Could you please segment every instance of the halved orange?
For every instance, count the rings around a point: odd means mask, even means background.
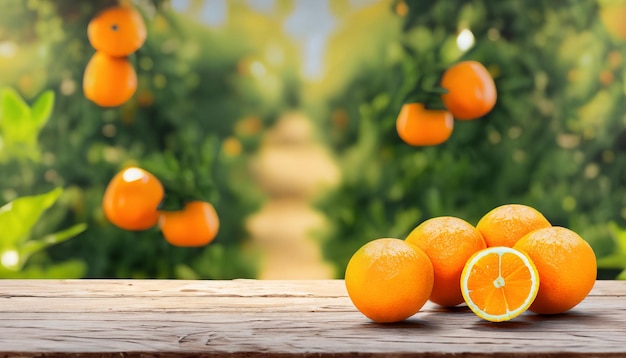
[[[518,250],[508,247],[498,246],[484,249],[471,256],[464,267],[461,277],[461,289],[465,302],[474,313],[483,319],[494,322],[506,321],[515,318],[528,309],[537,295],[539,287],[539,276],[536,268],[529,256]]]

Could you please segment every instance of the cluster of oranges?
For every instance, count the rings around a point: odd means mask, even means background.
[[[487,69],[480,63],[476,61],[462,61],[449,68],[443,73],[440,84],[442,90],[441,99],[446,109],[427,109],[424,103],[407,103],[403,105],[396,120],[396,129],[399,136],[405,143],[415,146],[427,146],[440,144],[448,140],[453,131],[455,118],[461,120],[472,120],[484,116],[495,106],[497,96],[495,83]]]
[[[104,214],[109,221],[120,228],[133,231],[149,229],[158,226],[167,242],[175,246],[188,247],[203,246],[210,243],[216,237],[220,223],[216,210],[211,203],[199,200],[185,202],[184,209],[171,211],[159,209],[166,193],[161,181],[150,172],[138,167],[129,167],[116,174],[106,188],[102,203]],[[90,43],[97,50],[86,66],[83,79],[83,86],[85,97],[102,107],[115,107],[123,104],[133,96],[137,88],[137,75],[133,66],[128,57],[139,49],[144,43],[147,37],[146,25],[140,13],[130,5],[124,4],[105,9],[89,22],[87,33]]]
[[[96,51],[86,66],[83,79],[83,90],[86,98],[103,107],[116,107],[128,101],[134,94],[137,88],[137,74],[128,57],[142,46],[147,36],[146,26],[140,13],[131,6],[122,5],[108,8],[101,12],[88,23],[88,39]]]
[[[597,270],[594,252],[589,244],[572,230],[552,225],[540,212],[529,206],[518,204],[505,204],[486,213],[475,226],[460,218],[448,216],[431,218],[416,226],[405,239],[385,238],[370,241],[357,250],[348,263],[345,274],[345,282],[348,294],[356,308],[366,316],[376,322],[394,322],[406,319],[419,311],[428,300],[441,306],[452,307],[464,302],[478,317],[495,322],[510,320],[527,310],[540,314],[557,314],[570,310],[586,297],[595,283]]]
[[[126,230],[146,230],[158,225],[166,241],[175,246],[186,247],[194,247],[203,246],[210,243],[216,237],[219,227],[219,218],[216,211],[211,203],[203,201],[193,201],[187,202],[182,210],[172,211],[159,211],[159,205],[163,200],[165,193],[164,187],[158,178],[151,173],[141,168],[135,167],[128,167],[115,175],[109,183],[105,191],[102,204],[105,215],[110,222],[119,227]]]

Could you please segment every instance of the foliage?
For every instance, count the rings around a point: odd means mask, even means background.
[[[31,108],[24,101],[18,93],[13,88],[5,88],[0,93],[0,162],[8,162],[11,158],[20,159],[26,159],[39,160],[40,153],[37,143],[39,132],[46,123],[49,118],[53,108],[54,98],[54,93],[51,91],[47,91],[40,95]]]
[[[351,254],[364,243],[379,237],[403,237],[420,222],[433,216],[452,215],[464,218],[475,224],[482,215],[496,206],[507,203],[523,203],[537,208],[555,225],[570,227],[591,243],[598,257],[609,254],[612,248],[607,221],[613,221],[624,227],[626,199],[623,183],[623,159],[624,67],[621,61],[626,47],[609,37],[599,20],[596,2],[490,1],[394,1],[388,9],[401,23],[401,30],[371,44],[379,56],[368,63],[330,99],[322,124],[329,143],[338,152],[344,180],[339,188],[320,201],[319,206],[329,217],[331,225],[323,238],[326,257],[335,264],[340,278]],[[473,121],[456,121],[452,137],[444,144],[432,147],[411,147],[400,141],[395,129],[395,121],[401,106],[424,77],[437,76],[442,70],[462,59],[472,59],[483,63],[494,77],[498,93],[497,105],[488,115]],[[456,37],[462,29],[469,29],[476,39],[473,48],[465,53],[456,46]]]
[[[614,243],[614,251],[610,254],[599,259],[598,262],[598,267],[605,269],[616,270],[621,270],[617,277],[619,279],[626,279],[626,229],[618,227],[616,223],[611,221],[608,224],[611,236]]]
[[[83,71],[93,51],[86,38],[87,23],[98,11],[119,1],[5,0],[0,3],[0,86],[13,88],[0,93],[0,136],[4,150],[0,152],[0,199],[2,203],[64,187],[63,193],[34,229],[36,233],[85,222],[89,227],[80,239],[68,241],[32,256],[19,274],[32,278],[44,274],[74,276],[86,267],[85,277],[217,278],[254,277],[258,258],[248,241],[245,220],[265,199],[249,178],[247,157],[259,146],[263,131],[283,111],[302,105],[317,120],[320,135],[336,153],[343,172],[341,185],[319,200],[318,207],[328,216],[329,228],[321,234],[327,259],[334,263],[340,278],[351,254],[364,243],[378,237],[403,237],[421,221],[437,215],[457,215],[475,224],[484,213],[501,204],[519,202],[538,208],[554,224],[571,228],[592,244],[602,267],[611,267],[622,258],[615,240],[626,223],[626,192],[624,188],[624,93],[626,44],[610,35],[598,17],[599,3],[592,1],[452,1],[380,0],[351,16],[345,11],[348,1],[331,1],[331,12],[342,24],[328,42],[326,79],[302,88],[296,75],[298,52],[285,37],[281,21],[294,4],[283,0],[275,18],[259,15],[243,2],[226,2],[232,13],[220,27],[209,27],[197,21],[203,1],[191,1],[186,13],[172,10],[172,0],[133,1],[145,17],[149,39],[130,59],[139,76],[138,91],[130,101],[118,108],[103,109],[85,99],[81,89]],[[156,228],[138,233],[121,230],[107,222],[101,210],[102,193],[111,177],[126,165],[139,165],[155,173],[168,187],[164,209],[178,208],[185,199],[201,198],[214,202],[222,224],[217,239],[206,248],[186,249],[169,246]],[[397,137],[395,121],[403,102],[419,99],[439,105],[436,85],[443,70],[464,58],[483,62],[495,79],[499,98],[489,115],[473,121],[456,121],[452,137],[440,146],[411,148]],[[456,40],[462,30],[470,30],[476,42],[469,50],[460,49]],[[20,121],[5,121],[6,112]],[[54,101],[55,114],[47,121]],[[18,135],[7,127],[21,128]],[[26,106],[20,95],[34,105]]]
[[[51,277],[55,275],[79,277],[85,272],[84,262],[77,260],[52,265],[46,268],[46,273],[41,272],[42,265],[30,265],[24,270],[25,265],[33,255],[41,253],[50,246],[61,243],[85,231],[86,227],[84,223],[73,225],[66,229],[51,234],[46,230],[52,230],[52,225],[36,225],[45,211],[51,208],[61,196],[63,189],[59,187],[43,194],[19,197],[0,207],[0,226],[2,230],[0,237],[0,277],[31,277],[36,271],[39,277]],[[31,163],[39,163],[41,156],[37,143],[39,133],[48,120],[53,110],[54,92],[46,91],[40,95],[31,108],[13,88],[5,88],[0,93],[0,161],[6,169],[24,169]],[[48,224],[53,224],[54,220],[48,220]]]
[[[0,200],[11,200],[19,193],[31,193],[48,187],[66,187],[64,199],[57,211],[64,224],[85,222],[89,227],[80,240],[72,240],[48,250],[50,262],[83,261],[87,263],[86,277],[173,278],[218,278],[255,277],[257,255],[247,242],[244,218],[258,208],[264,198],[251,182],[247,169],[247,154],[256,149],[263,127],[272,122],[279,110],[287,106],[287,89],[281,85],[294,80],[287,63],[284,70],[266,65],[265,78],[256,78],[249,70],[251,63],[264,63],[261,55],[268,44],[266,33],[258,33],[259,26],[275,32],[280,26],[255,15],[241,4],[228,4],[232,7],[241,7],[222,29],[210,28],[172,9],[169,1],[135,2],[147,22],[148,40],[130,59],[138,75],[138,91],[132,99],[118,108],[103,109],[85,99],[81,89],[83,71],[93,51],[87,40],[86,30],[89,20],[100,10],[116,3],[112,0],[82,2],[42,0],[22,1],[9,0],[0,4],[0,38],[19,47],[9,64],[0,71],[0,78],[29,98],[42,89],[51,88],[56,95],[54,120],[41,129],[38,144],[42,151],[42,165],[21,165],[20,172],[4,171],[0,177]],[[217,238],[206,248],[183,249],[168,245],[157,228],[139,232],[129,232],[116,228],[105,219],[101,206],[102,194],[110,179],[126,165],[138,165],[152,171],[163,180],[170,200],[163,209],[171,209],[181,205],[181,201],[192,197],[210,199],[219,213],[221,226]],[[289,44],[278,37],[277,45],[289,52]]]
[[[77,224],[63,230],[37,238],[33,237],[34,227],[44,212],[54,204],[62,193],[62,189],[58,188],[47,193],[31,196],[20,197],[0,207],[0,226],[2,230],[0,237],[0,277],[12,276],[11,271],[20,271],[32,255],[51,246],[65,241],[83,232],[86,228],[86,224]]]

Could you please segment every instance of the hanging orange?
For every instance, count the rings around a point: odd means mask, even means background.
[[[490,112],[496,103],[497,95],[495,83],[492,77],[486,68],[480,63],[476,61],[462,61],[447,69],[442,77],[441,83],[441,87],[449,91],[441,96],[443,103],[456,119],[465,120],[471,120],[481,117]]]
[[[101,51],[111,56],[118,57],[124,57],[129,55],[138,50],[144,43],[147,37],[147,30],[143,19],[140,13],[135,9],[129,6],[116,6],[104,10],[91,20],[88,26],[88,38],[91,44],[96,50]]]
[[[134,94],[137,88],[137,75],[132,65],[128,59],[112,57],[98,51],[93,56],[87,65],[84,73],[83,82],[83,88],[85,97],[102,107],[116,107],[128,101]]]
[[[220,223],[218,215],[214,207],[211,203],[202,201],[192,201],[185,204],[183,210],[175,211],[162,211],[159,221],[159,226],[166,241],[172,245],[182,247],[197,247],[209,244],[216,236],[218,232]]]
[[[137,167],[130,167],[121,171],[114,176],[109,183],[103,195],[102,204],[103,210],[105,215],[110,222],[119,227],[126,230],[146,230],[157,224],[159,217],[159,213],[157,209],[164,196],[164,189],[159,179],[148,171]]]
[[[626,41],[626,22],[623,21],[626,16],[626,1],[599,1],[599,17],[600,21],[608,33],[616,39],[622,41]]]
[[[452,134],[454,123],[453,116],[447,111],[426,109],[423,103],[408,103],[403,105],[396,121],[396,127],[399,137],[406,143],[413,146],[428,146],[440,144],[446,141]]]

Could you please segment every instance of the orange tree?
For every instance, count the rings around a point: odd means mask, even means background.
[[[87,263],[86,277],[228,278],[237,277],[254,277],[256,268],[254,251],[248,247],[244,218],[258,207],[262,197],[251,183],[247,172],[246,153],[253,151],[259,141],[261,131],[286,103],[280,91],[270,99],[241,64],[262,50],[237,24],[226,23],[221,30],[214,30],[173,10],[170,1],[139,2],[135,4],[147,23],[147,40],[129,59],[137,74],[137,91],[130,100],[118,107],[102,108],[86,99],[81,89],[84,70],[94,50],[87,38],[88,23],[100,10],[119,3],[112,0],[86,1],[54,1],[46,0],[27,2],[11,0],[0,4],[0,41],[16,44],[16,54],[2,74],[4,83],[15,87],[29,99],[42,89],[50,88],[57,93],[54,113],[38,139],[43,155],[41,164],[27,163],[14,170],[9,165],[2,167],[0,176],[1,202],[6,202],[13,196],[30,194],[56,186],[67,187],[62,202],[66,211],[58,214],[66,223],[85,222],[89,229],[79,237],[56,247],[33,261],[43,264],[62,261],[68,258],[79,259]],[[185,200],[206,200],[213,204],[220,218],[219,234],[209,246],[195,248],[181,248],[170,245],[156,227],[143,231],[127,231],[110,224],[102,211],[102,198],[106,187],[113,176],[128,164],[146,168],[164,183],[166,200],[164,209],[182,208]],[[245,4],[229,4],[245,8],[238,12],[246,13]],[[249,18],[228,21],[263,21]]]
[[[371,43],[379,57],[361,65],[352,78],[330,99],[326,113],[318,116],[329,143],[336,150],[344,178],[339,187],[320,200],[319,206],[329,217],[329,227],[323,238],[326,257],[336,265],[340,278],[351,254],[364,243],[378,237],[404,237],[421,222],[434,216],[447,215],[460,216],[475,225],[482,215],[501,204],[522,203],[542,211],[552,224],[570,227],[591,243],[599,257],[609,254],[614,248],[607,222],[612,221],[623,227],[626,214],[626,194],[620,169],[626,160],[620,153],[624,148],[623,114],[625,109],[623,57],[626,43],[610,35],[598,17],[599,6],[596,2],[490,1],[483,0],[430,2],[406,0],[393,2],[387,10],[396,14],[401,29],[383,41]],[[453,134],[443,144],[413,147],[403,142],[396,131],[396,120],[403,104],[412,101],[429,102],[432,107],[442,108],[437,96],[437,84],[443,71],[461,60],[474,60],[483,64],[494,79],[497,90],[497,102],[490,112],[475,120],[455,121]],[[468,31],[473,35],[474,45],[467,51],[456,43]]]

